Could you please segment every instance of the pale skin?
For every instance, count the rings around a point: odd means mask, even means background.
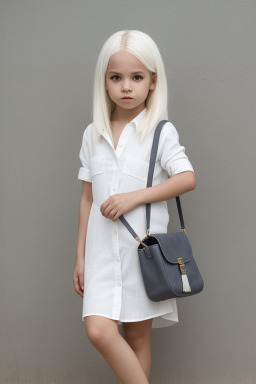
[[[118,378],[118,384],[144,384],[149,383],[151,364],[151,336],[152,318],[144,321],[134,322],[122,322],[123,337],[118,331],[118,321],[101,316],[91,315],[84,318],[87,336],[91,342],[103,356]],[[106,90],[110,98],[116,105],[111,117],[113,145],[115,149],[124,126],[145,108],[145,101],[149,92],[154,90],[157,79],[157,75],[148,71],[146,67],[134,56],[127,52],[121,51],[111,56],[106,73]],[[151,203],[168,200],[196,188],[196,184],[194,172],[187,171],[175,175],[158,185],[126,193],[118,193],[105,200],[100,207],[101,214],[110,220],[115,221],[122,215],[142,204]],[[89,215],[93,200],[91,183],[83,180],[79,208],[79,221],[76,262],[73,275],[73,283],[76,292],[83,298],[84,278],[84,258],[87,228]],[[121,98],[128,95],[133,98],[126,102]]]

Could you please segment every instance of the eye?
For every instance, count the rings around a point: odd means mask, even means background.
[[[119,79],[119,76],[117,75],[115,75],[110,78],[114,80],[116,80],[114,78],[118,77]]]
[[[140,78],[135,80],[143,79],[141,78],[143,77],[139,75],[135,75],[134,78]]]

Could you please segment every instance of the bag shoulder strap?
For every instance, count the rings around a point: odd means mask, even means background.
[[[158,123],[158,124],[155,130],[153,140],[151,151],[149,166],[147,182],[147,187],[151,187],[152,185],[153,176],[155,167],[155,163],[158,147],[160,135],[161,132],[163,127],[168,120],[163,120]],[[181,226],[181,230],[185,233],[185,226],[182,212],[180,200],[179,196],[176,197],[176,202]],[[141,243],[141,241],[138,236],[133,229],[126,220],[122,214],[119,218],[121,221],[126,227],[135,239]],[[151,203],[147,203],[146,206],[146,213],[147,231],[147,235],[149,235],[150,227],[150,219],[151,207]]]

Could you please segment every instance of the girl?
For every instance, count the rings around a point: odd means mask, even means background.
[[[82,164],[77,177],[82,180],[82,190],[79,209],[79,224],[76,261],[73,277],[75,291],[83,298],[83,306],[82,317],[89,340],[100,352],[119,379],[119,384],[142,384],[149,383],[151,363],[151,329],[173,325],[179,322],[175,298],[160,302],[152,302],[146,294],[141,273],[137,250],[138,243],[118,218],[122,213],[141,239],[146,236],[146,215],[145,204],[151,202],[151,233],[166,233],[169,220],[167,200],[194,189],[196,185],[194,171],[185,151],[185,147],[179,144],[179,136],[173,124],[169,121],[164,125],[160,137],[152,187],[146,188],[149,161],[154,132],[158,122],[164,119],[168,120],[167,103],[167,83],[164,67],[160,53],[154,41],[145,33],[135,30],[125,30],[112,34],[105,43],[99,55],[95,73],[93,115],[93,122],[86,127],[79,156]],[[122,325],[122,336],[118,329]]]

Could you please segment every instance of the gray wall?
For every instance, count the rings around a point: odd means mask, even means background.
[[[1,383],[68,383],[77,384],[114,383],[116,379],[108,365],[87,339],[81,317],[82,299],[74,292],[72,278],[75,259],[78,222],[78,205],[82,186],[77,176],[80,163],[78,156],[84,127],[91,122],[93,76],[98,53],[107,37],[120,29],[139,29],[149,34],[157,43],[164,59],[170,90],[170,119],[179,131],[181,141],[196,171],[197,188],[181,198],[188,235],[205,282],[205,289],[199,295],[178,300],[179,324],[152,332],[152,364],[151,383],[221,384],[256,383],[255,360],[255,282],[255,125],[256,109],[255,64],[256,2],[250,1],[160,0],[132,1],[1,0],[1,13],[1,148],[0,265],[0,361]],[[179,229],[175,200],[169,202],[171,216],[170,230]]]

